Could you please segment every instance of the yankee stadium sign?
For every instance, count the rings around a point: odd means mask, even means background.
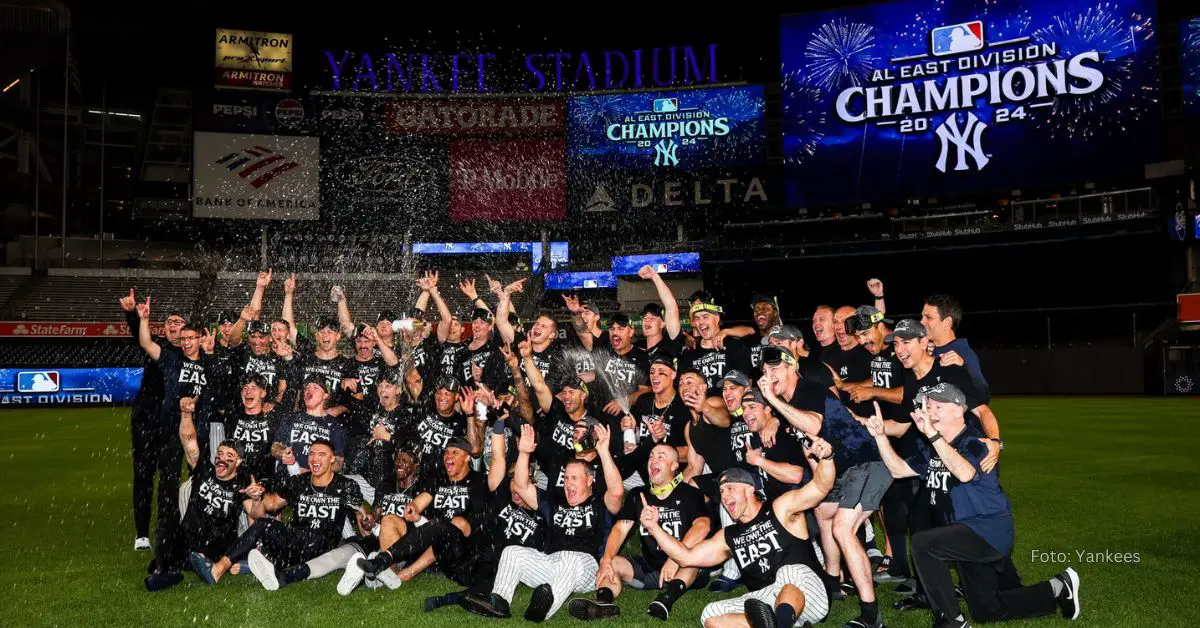
[[[899,133],[928,133],[933,115],[951,112],[934,131],[941,147],[934,166],[938,171],[986,168],[990,159],[984,147],[984,133],[990,127],[970,110],[977,107],[977,97],[995,109],[993,124],[1018,124],[1027,120],[1034,109],[1054,106],[1056,99],[1090,95],[1101,89],[1106,79],[1100,66],[1101,52],[1092,49],[1063,58],[1056,42],[1037,43],[1028,37],[989,42],[982,20],[933,28],[929,33],[930,54],[891,59],[891,66],[872,70],[866,86],[847,87],[838,94],[834,105],[837,117],[847,123],[875,123],[880,126],[895,125]],[[966,112],[960,122],[957,112]]]

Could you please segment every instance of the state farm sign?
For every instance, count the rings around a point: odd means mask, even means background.
[[[96,322],[20,322],[0,322],[0,337],[59,338],[91,338],[130,337],[129,327],[123,322],[118,323]],[[151,333],[156,336],[163,334],[163,325],[159,323],[151,323]]]

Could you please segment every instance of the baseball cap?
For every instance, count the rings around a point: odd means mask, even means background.
[[[570,375],[565,377],[564,377],[559,388],[564,389],[568,388],[581,391],[586,394],[588,391],[587,385],[582,379],[575,375]]]
[[[226,439],[221,442],[218,447],[227,447],[235,451],[240,458],[245,458],[245,447],[243,443],[231,438],[230,439]]]
[[[582,427],[589,430],[601,425],[601,422],[596,418],[589,415],[585,415],[575,422],[575,427]]]
[[[692,305],[688,314],[693,317],[699,313],[706,312],[718,315],[723,315],[723,308],[714,303],[706,302],[697,302]]]
[[[270,324],[264,321],[258,320],[250,321],[247,325],[247,333],[251,335],[257,333],[259,334],[270,335]]]
[[[659,355],[650,362],[650,366],[661,365],[671,369],[673,371],[678,371],[677,359],[669,355]]]
[[[461,386],[458,380],[452,375],[443,374],[437,378],[434,389],[435,391],[443,389],[455,394],[460,390]]]
[[[256,372],[247,372],[242,379],[242,386],[249,384],[253,384],[265,391],[270,390],[264,376]]]
[[[325,377],[317,374],[310,374],[305,378],[304,383],[305,388],[309,384],[317,384],[327,395],[332,393],[329,382]]]
[[[319,331],[328,328],[332,329],[336,331],[340,330],[340,326],[336,318],[329,316],[319,316],[316,320],[314,326],[314,331]]]
[[[886,336],[885,343],[892,343],[895,339],[909,340],[926,337],[927,332],[924,326],[918,321],[911,319],[904,319],[897,323],[892,333]]]
[[[764,405],[766,404],[765,398],[760,389],[756,388],[750,388],[742,395],[742,403],[753,402]]]
[[[779,309],[777,297],[760,293],[755,293],[750,301],[751,308],[761,302],[769,303],[777,312]]]
[[[394,367],[386,367],[381,370],[379,380],[381,382],[387,382],[396,385],[401,385],[404,380],[404,374],[401,368]]]
[[[713,295],[709,292],[705,290],[697,290],[687,297],[687,303],[701,302],[706,303],[711,303],[715,301]]]
[[[943,382],[917,395],[916,400],[919,404],[927,399],[944,403],[951,403],[966,408],[966,401],[964,393],[957,387],[952,384]]]
[[[462,437],[455,437],[450,439],[446,446],[446,449],[456,448],[465,452],[470,455],[472,449],[468,441]]]
[[[590,298],[580,298],[579,304],[581,308],[590,311],[594,313],[599,313],[598,307],[596,305]]]
[[[219,315],[217,323],[222,324],[236,324],[240,319],[240,314],[232,310],[222,310]]]
[[[471,321],[478,319],[490,323],[494,320],[494,316],[492,312],[484,308],[475,308],[471,314],[470,319]]]
[[[853,320],[857,330],[866,330],[881,322],[891,325],[894,322],[886,318],[884,313],[874,306],[865,305],[856,309],[854,315],[846,320],[847,325]],[[847,329],[848,333],[851,330]]]
[[[774,338],[786,341],[799,340],[803,338],[802,332],[796,327],[792,325],[777,325],[769,331],[767,335],[762,338],[761,345],[769,345],[769,339]]]
[[[753,487],[758,488],[754,475],[749,471],[740,467],[730,467],[720,475],[718,485],[723,486],[727,484],[745,484]]]
[[[642,316],[650,314],[659,318],[665,318],[665,311],[663,306],[659,303],[650,302],[646,304],[642,309]]]
[[[727,372],[720,382],[722,385],[727,381],[741,387],[751,387],[751,380],[749,376],[741,371],[735,369]]]
[[[354,331],[351,336],[351,339],[356,339],[365,335],[367,329],[371,329],[372,327],[365,323],[360,323],[355,326]]]
[[[629,316],[623,313],[615,313],[610,318],[610,326],[617,325],[615,326],[629,327],[631,323]]]
[[[397,315],[394,311],[389,309],[384,309],[378,316],[376,322],[389,321],[394,321],[405,317]]]
[[[763,347],[762,354],[762,364],[777,364],[785,362],[794,366],[798,366],[798,361],[792,352],[785,347],[775,346]]]

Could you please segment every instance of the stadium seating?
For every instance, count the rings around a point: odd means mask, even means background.
[[[82,367],[138,367],[142,365],[145,355],[140,348],[130,337],[121,338],[89,340],[75,339],[7,339],[0,343],[0,367],[38,367],[59,368]]]
[[[33,289],[24,296],[5,306],[5,318],[12,320],[31,320],[75,322],[125,320],[117,302],[123,296],[127,296],[130,288],[135,288],[139,299],[151,297],[152,310],[157,314],[176,308],[188,314],[193,308],[200,280],[194,277],[180,277],[118,276],[110,274],[110,276],[89,276],[57,275],[35,278]]]
[[[0,276],[0,308],[2,310],[7,303],[21,287],[31,280],[29,276]]]

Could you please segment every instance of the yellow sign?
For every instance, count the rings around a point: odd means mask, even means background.
[[[287,90],[291,88],[293,55],[293,36],[289,34],[222,29],[216,29],[215,70],[215,82],[217,87],[229,87],[247,89],[276,89]]]

